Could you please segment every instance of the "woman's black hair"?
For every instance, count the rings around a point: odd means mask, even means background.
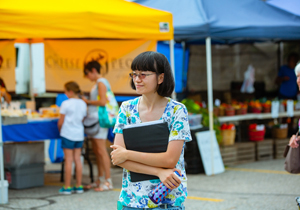
[[[158,75],[157,76],[163,73],[164,73],[164,79],[162,83],[158,85],[157,92],[160,96],[167,97],[171,96],[174,90],[175,84],[173,75],[171,69],[170,65],[167,59],[163,54],[156,52],[151,51],[147,51],[138,55],[133,61],[131,65],[131,68],[134,72],[134,70],[143,71],[149,71],[154,72]],[[135,90],[136,88],[132,78],[130,83],[131,87]]]
[[[85,75],[87,75],[88,71],[91,72],[92,72],[92,70],[94,67],[99,74],[100,74],[100,72],[101,66],[99,62],[92,60],[94,61],[87,62],[89,63],[84,64],[84,70],[83,68],[84,74]]]

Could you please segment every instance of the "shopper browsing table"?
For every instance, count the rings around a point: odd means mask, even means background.
[[[93,150],[96,156],[96,160],[98,169],[98,178],[95,183],[91,183],[90,185],[84,186],[89,189],[93,187],[95,191],[101,191],[112,190],[113,188],[110,171],[110,167],[111,165],[109,155],[107,151],[106,144],[108,133],[108,128],[100,127],[100,128],[97,134],[88,137],[92,138],[92,142]],[[102,77],[101,72],[101,65],[96,61],[91,61],[84,66],[84,73],[85,77],[89,79],[90,81],[95,83],[90,93],[90,99],[88,100],[83,97],[83,100],[87,103],[88,107],[88,116],[92,116],[98,119],[98,106],[105,106],[107,102],[106,92],[110,88],[110,84],[106,79]]]
[[[82,166],[80,157],[84,139],[84,128],[82,123],[83,119],[86,115],[87,106],[83,100],[78,97],[81,92],[77,83],[73,82],[69,82],[65,84],[65,93],[69,99],[64,101],[61,105],[60,112],[60,117],[58,122],[58,126],[62,142],[62,147],[64,152],[65,158],[65,182],[63,187],[59,191],[60,194],[71,194],[72,192],[79,193],[83,193],[83,186],[81,185],[82,177]],[[76,172],[76,184],[72,189],[71,184],[71,177],[72,165],[73,161],[75,162]]]
[[[168,97],[172,94],[175,85],[170,66],[166,57],[160,53],[154,52],[144,52],[136,57],[133,61],[131,66],[132,72],[130,73],[131,81],[131,86],[137,93],[143,96],[122,103],[114,130],[116,135],[111,156],[113,164],[123,168],[122,188],[118,203],[118,210],[148,209],[165,209],[180,210],[185,209],[184,204],[187,194],[187,183],[186,174],[184,166],[184,143],[191,140],[191,136],[187,116],[188,115],[186,107],[182,104]],[[125,148],[123,133],[124,125],[137,124],[144,122],[154,121],[160,119],[167,122],[170,134],[167,151],[162,153],[146,153],[127,150]],[[152,202],[147,194],[158,185],[160,181],[172,191],[166,198],[163,205],[158,206]],[[136,182],[131,182],[130,171],[157,176],[159,179]],[[184,176],[180,180],[173,172],[177,171]]]

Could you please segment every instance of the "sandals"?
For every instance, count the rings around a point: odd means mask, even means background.
[[[90,189],[99,187],[99,184],[98,184],[94,182],[90,184],[84,186],[84,189]]]
[[[90,184],[84,186],[84,189],[90,189],[95,188],[99,188],[101,181],[100,180],[100,176],[98,181],[97,179],[97,181]]]
[[[113,186],[111,178],[110,178],[106,180],[101,180],[100,185],[99,187],[94,188],[94,191],[99,192],[111,190],[113,189]]]

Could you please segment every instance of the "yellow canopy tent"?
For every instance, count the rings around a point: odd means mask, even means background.
[[[9,0],[0,2],[0,39],[22,39],[26,38],[30,39],[41,38],[51,39],[62,38],[94,38],[117,39],[133,39],[170,40],[171,64],[174,73],[174,50],[172,14],[167,12],[157,10],[145,7],[138,4],[121,0],[86,0],[82,1],[66,0],[53,0],[49,1],[31,0],[24,1],[22,0]],[[3,160],[2,131],[0,125],[0,172],[1,180],[0,184],[2,197],[4,195],[4,179]],[[4,199],[0,200],[3,204]],[[31,86],[31,94],[32,92],[32,84]]]
[[[53,0],[49,1],[31,0],[26,1],[20,0],[10,0],[8,1],[1,1],[0,8],[0,39],[33,38],[102,38],[125,39],[141,39],[164,40],[169,40],[173,39],[173,35],[172,14],[170,13],[145,7],[135,3],[121,0],[86,0],[82,1],[66,0]]]

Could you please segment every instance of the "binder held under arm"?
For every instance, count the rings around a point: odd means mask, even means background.
[[[168,123],[161,120],[153,121],[144,123],[134,124],[129,125],[125,126],[123,130],[124,142],[127,150],[131,150],[140,152],[153,153],[157,153],[166,152],[168,146],[169,134]],[[130,172],[131,182],[137,182],[154,179],[160,179],[156,176],[132,172]]]

